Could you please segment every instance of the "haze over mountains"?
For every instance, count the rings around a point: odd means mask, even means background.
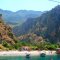
[[[7,24],[11,25],[13,27],[17,25],[21,25],[23,23],[28,19],[26,18],[30,18],[34,17],[34,18],[39,16],[43,13],[41,11],[37,11],[27,10],[29,11],[25,10],[21,10],[14,12],[6,10],[4,10],[0,9],[0,14],[4,15],[3,16],[3,18]]]
[[[16,33],[14,34],[18,36],[27,34],[32,33],[36,34],[37,36],[41,36],[49,40],[50,42],[55,43],[59,43],[60,41],[60,5],[57,6],[51,10],[47,12],[42,14],[40,17],[36,18],[30,18],[24,23],[20,26],[15,27],[13,30],[13,32]]]

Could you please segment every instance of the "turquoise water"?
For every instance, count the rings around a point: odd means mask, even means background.
[[[2,56],[4,57],[0,56],[0,60],[60,60],[60,55],[57,56],[57,55],[53,56],[48,56],[44,57],[36,56],[28,58],[19,56]]]

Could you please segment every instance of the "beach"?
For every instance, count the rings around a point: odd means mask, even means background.
[[[47,51],[43,50],[41,51],[0,51],[0,56],[27,56],[25,55],[30,54],[30,56],[37,56],[41,54],[41,53],[45,53],[47,55],[56,55],[56,51]]]

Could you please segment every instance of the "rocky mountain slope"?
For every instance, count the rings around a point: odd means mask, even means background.
[[[18,26],[13,29],[13,32],[18,36],[30,33],[33,33],[37,35],[37,36],[41,36],[47,39],[52,43],[59,43],[60,41],[60,5],[57,6],[51,10],[41,15],[40,17],[36,18],[29,18],[22,26]]]
[[[2,18],[2,14],[0,14],[0,44],[1,46],[0,47],[3,46],[3,47],[7,47],[7,44],[9,46],[13,46],[16,42],[17,41],[15,36],[13,35],[12,30],[9,26],[4,23]],[[1,49],[2,48],[0,48],[0,49]]]

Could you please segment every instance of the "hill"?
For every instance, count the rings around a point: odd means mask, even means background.
[[[27,10],[21,10],[14,12],[6,10],[4,10],[0,9],[0,14],[3,14],[3,17],[4,21],[12,27],[19,25],[20,25],[27,20],[27,18],[37,17],[41,15],[43,13],[41,11],[37,11]]]
[[[8,49],[6,48],[11,49],[12,49],[12,45],[13,47],[17,41],[17,38],[13,35],[12,30],[9,26],[5,24],[2,18],[2,14],[0,14],[0,49],[5,50],[4,48]]]

